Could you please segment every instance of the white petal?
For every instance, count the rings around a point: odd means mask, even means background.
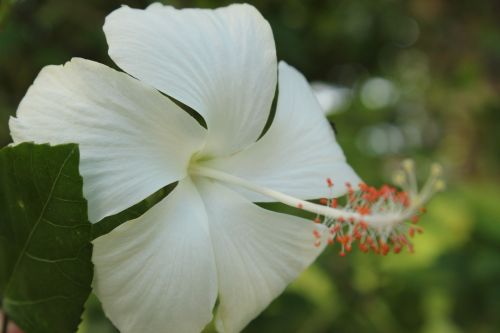
[[[84,179],[84,193],[89,203],[89,217],[92,222],[126,209],[166,185],[184,177],[192,154],[201,148],[206,131],[181,109],[160,93],[125,74],[100,64],[82,59],[74,59],[63,66],[48,66],[43,69],[22,101],[17,112],[17,118],[10,119],[10,130],[15,143],[30,141],[55,144],[66,143],[79,143],[81,158],[80,171]]]
[[[235,192],[211,180],[197,180],[196,184],[204,201],[207,210],[217,266],[220,304],[218,308],[216,325],[219,331],[227,333],[239,332],[280,294],[290,282],[296,278],[316,257],[323,250],[314,246],[313,229],[323,227],[301,218],[269,211],[256,206]]]
[[[245,4],[233,5],[215,10],[201,9],[184,9],[180,10],[156,3],[145,10],[140,10],[123,7],[110,14],[106,19],[104,29],[109,46],[109,55],[123,69],[132,75],[146,82],[197,111],[205,118],[209,131],[208,142],[204,152],[209,155],[231,154],[256,141],[262,131],[269,114],[270,108],[275,91],[277,72],[275,44],[270,26],[255,8]]]
[[[310,199],[331,196],[338,196],[345,193],[345,182],[349,182],[355,185],[360,181],[357,175],[346,162],[344,154],[336,141],[334,133],[324,115],[306,80],[297,70],[280,61],[279,74],[279,92],[278,103],[275,118],[268,132],[257,142],[246,150],[225,158],[219,158],[205,162],[208,166],[233,174],[267,187],[304,199]],[[270,198],[238,188],[237,190],[246,195],[252,201],[259,202],[273,201]],[[328,189],[326,178],[331,178],[335,184],[332,190]]]
[[[204,206],[196,189],[189,178],[181,181],[169,196],[138,219],[125,223],[110,233],[94,241],[93,259],[95,266],[94,290],[102,303],[105,313],[122,333],[136,332],[147,333],[165,332],[188,333],[198,333],[211,321],[213,308],[217,295],[217,283],[215,265]]]

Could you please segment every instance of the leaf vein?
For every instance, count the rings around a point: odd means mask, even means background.
[[[73,148],[65,159],[61,166],[55,179],[54,180],[46,200],[43,206],[38,218],[28,236],[22,248],[14,266],[12,270],[11,276],[13,276],[17,270],[22,258],[25,254],[33,236],[42,220],[46,210],[51,200],[53,193],[61,175],[63,170],[71,157],[75,152],[76,148]],[[10,281],[6,289],[7,290],[9,289]],[[32,164],[32,158],[31,161]]]
[[[84,204],[85,202],[86,201],[75,199],[64,198],[55,196],[54,195],[53,199],[56,200],[63,202],[72,203],[79,203]]]
[[[70,225],[72,226],[63,225],[56,223],[53,222],[45,218],[42,218],[43,222],[45,222],[45,223],[55,227],[58,228],[71,229],[75,229],[84,227],[88,227],[88,225],[84,224]]]
[[[66,258],[54,259],[44,258],[33,255],[28,252],[25,252],[25,255],[31,259],[35,260],[36,261],[52,264],[58,263],[62,262],[75,261],[78,259],[76,258]]]
[[[82,288],[86,288],[87,286],[74,279],[69,275],[60,267],[56,264],[55,266],[61,275],[69,281],[74,284]]]
[[[55,295],[57,296],[53,296],[41,299],[35,300],[23,300],[25,301],[10,299],[12,298],[6,297],[4,298],[4,302],[10,304],[8,305],[21,306],[26,306],[35,305],[43,303],[49,302],[60,299],[61,300],[68,300],[71,298],[63,295]]]

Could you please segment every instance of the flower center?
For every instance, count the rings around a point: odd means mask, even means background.
[[[324,240],[329,244],[337,243],[341,245],[341,256],[350,251],[354,242],[358,242],[360,249],[364,252],[372,251],[379,254],[386,255],[392,248],[395,253],[399,253],[405,246],[412,252],[413,246],[409,239],[416,233],[422,233],[422,228],[416,226],[420,216],[426,210],[422,207],[436,192],[444,189],[444,183],[441,178],[442,170],[439,165],[433,165],[431,169],[431,175],[419,193],[418,189],[413,162],[407,159],[403,164],[402,170],[395,175],[395,183],[403,188],[401,192],[386,184],[379,189],[360,183],[358,189],[354,189],[352,185],[348,183],[344,184],[347,194],[344,205],[340,205],[338,198],[321,198],[318,203],[303,200],[254,183],[230,174],[195,164],[191,165],[190,170],[191,174],[206,177],[230,184],[243,187],[247,189],[264,195],[284,204],[317,214],[315,222],[326,227],[318,227],[313,233],[315,245],[320,247]],[[336,185],[332,179],[328,178],[325,185],[332,189]]]

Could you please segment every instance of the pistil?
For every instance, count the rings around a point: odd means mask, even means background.
[[[319,204],[293,197],[289,195],[254,183],[239,177],[217,170],[198,165],[190,167],[191,174],[206,177],[226,183],[242,187],[246,189],[266,196],[284,204],[317,214],[315,222],[328,227],[327,235],[318,228],[312,233],[317,247],[325,240],[330,244],[341,243],[341,256],[350,251],[354,242],[358,242],[360,250],[364,252],[372,251],[384,255],[388,253],[392,246],[394,252],[399,253],[404,246],[413,252],[413,246],[408,237],[413,237],[415,233],[422,233],[422,228],[416,226],[421,214],[425,211],[423,206],[432,196],[435,192],[444,189],[444,183],[441,177],[441,167],[437,165],[432,165],[430,177],[420,192],[418,190],[413,161],[407,160],[403,162],[402,170],[396,174],[395,181],[404,191],[398,191],[393,187],[385,185],[378,189],[361,183],[356,190],[350,183],[344,184],[347,194],[346,203],[341,208],[337,198],[321,198]],[[329,187],[338,186],[331,178],[327,178],[325,185]]]

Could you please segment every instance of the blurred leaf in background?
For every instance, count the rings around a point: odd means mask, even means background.
[[[329,248],[311,268],[247,328],[244,332],[299,332],[310,333],[337,332],[444,332],[500,332],[500,193],[500,100],[498,96],[500,85],[500,2],[495,0],[474,1],[416,0],[257,0],[252,2],[272,24],[279,57],[302,71],[308,79],[322,87],[325,111],[336,124],[339,141],[352,165],[367,182],[376,185],[390,181],[392,171],[403,157],[414,157],[424,176],[431,161],[440,161],[445,167],[449,188],[432,202],[421,223],[425,228],[424,234],[416,238],[416,253],[382,258],[354,253],[344,258],[339,257],[336,248]],[[61,64],[75,56],[87,58],[115,67],[109,59],[102,27],[106,15],[123,4],[139,8],[145,8],[152,1],[48,0],[1,1],[2,19],[0,34],[0,146],[9,143],[8,119],[42,67],[49,64]],[[93,299],[88,302],[88,308],[81,332],[113,332],[113,328],[103,316],[97,301]],[[180,7],[214,7],[228,5],[229,1],[203,0],[172,0],[167,3]]]

